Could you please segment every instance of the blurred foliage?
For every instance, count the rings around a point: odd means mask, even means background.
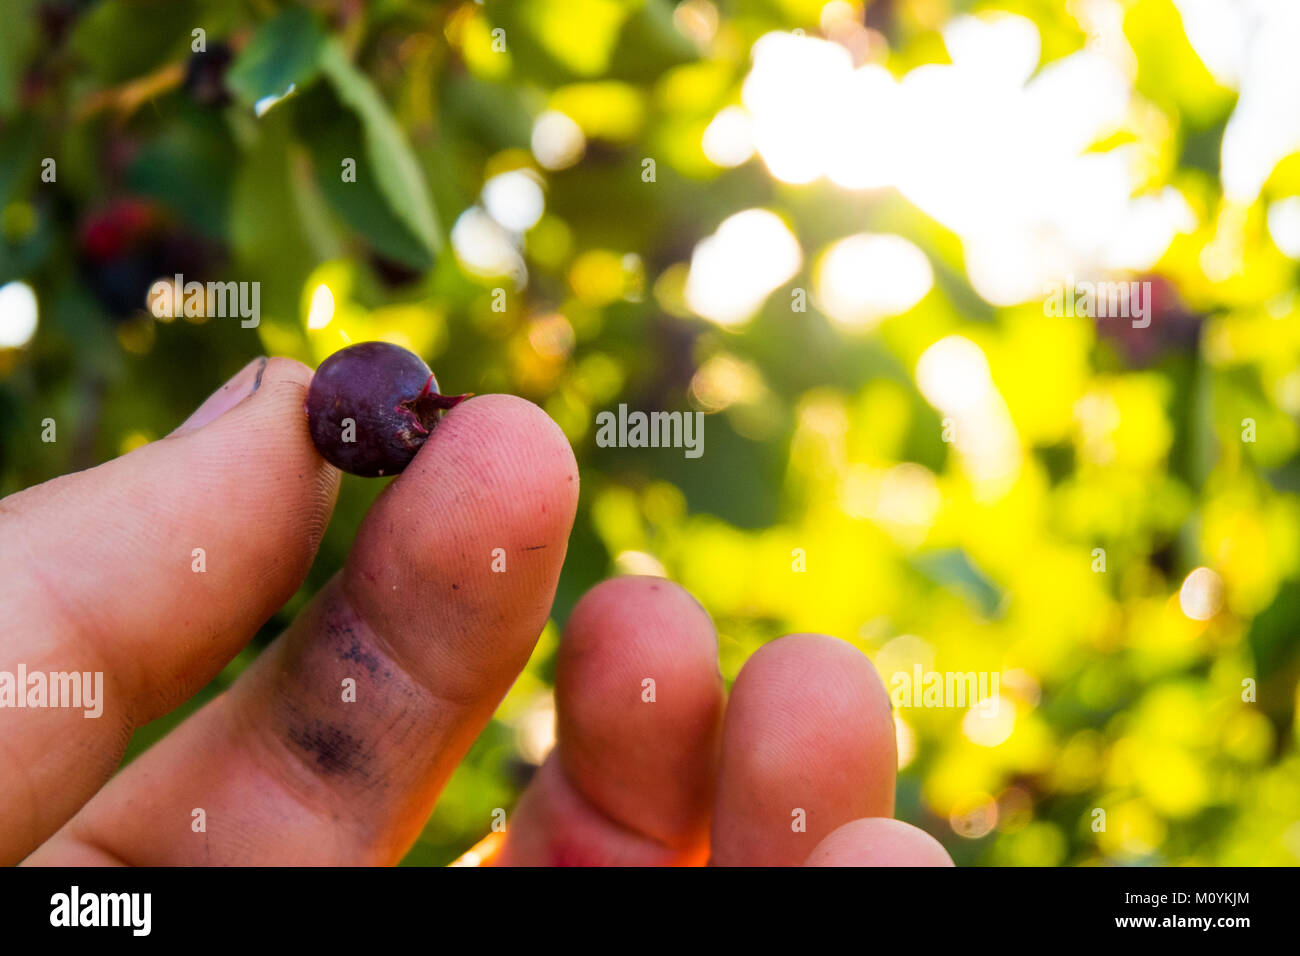
[[[383,338],[420,351],[448,391],[512,391],[542,404],[571,438],[582,469],[582,502],[553,617],[532,661],[450,784],[408,863],[446,863],[484,834],[494,807],[511,807],[548,744],[557,629],[583,591],[612,572],[666,573],[694,592],[715,618],[728,682],[758,645],[793,629],[835,633],[870,654],[884,678],[914,669],[1002,674],[1002,718],[982,727],[957,708],[899,710],[899,816],[932,831],[962,864],[1295,863],[1300,859],[1300,758],[1296,745],[1300,610],[1300,323],[1296,261],[1280,250],[1285,202],[1300,193],[1300,153],[1266,163],[1256,195],[1231,195],[1220,180],[1226,132],[1246,113],[1246,95],[1201,61],[1171,0],[1083,3],[878,0],[867,5],[809,0],[499,0],[452,2],[321,0],[300,6],[268,0],[10,0],[0,38],[0,285],[20,280],[36,291],[40,324],[29,340],[0,314],[0,493],[98,463],[165,434],[231,373],[262,352],[316,362],[349,341]],[[781,180],[768,153],[715,163],[702,144],[720,111],[739,106],[755,40],[776,30],[823,38],[896,77],[952,62],[951,24],[999,11],[1036,30],[1038,75],[1094,46],[1129,66],[1123,119],[1084,151],[1139,157],[1141,195],[1177,195],[1189,218],[1141,270],[1111,274],[1153,283],[1153,324],[1145,330],[1078,316],[1046,317],[1039,300],[1002,301],[977,281],[971,234],[898,190]],[[776,212],[804,250],[789,279],[760,290],[753,317],[708,321],[691,302],[700,244],[730,215],[754,207]],[[902,236],[928,260],[934,277],[914,300],[856,326],[829,315],[822,249],[863,229]],[[193,703],[136,733],[131,758],[228,684],[341,564],[361,517],[383,483],[345,477],[334,518],[303,589]],[[260,281],[262,317],[256,330],[227,317],[154,319],[145,308],[149,284],[180,271],[190,279]],[[707,411],[705,454],[596,446],[594,415],[618,407]],[[952,169],[976,168],[993,144],[931,129]],[[988,367],[980,414],[945,407],[945,393]],[[58,443],[38,439],[47,415],[61,423]],[[1214,606],[1189,617],[1206,579]]]

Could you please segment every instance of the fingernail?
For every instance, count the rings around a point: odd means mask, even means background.
[[[198,429],[213,421],[234,407],[260,387],[263,374],[269,359],[264,356],[253,360],[203,402],[199,407],[176,431],[180,432]]]

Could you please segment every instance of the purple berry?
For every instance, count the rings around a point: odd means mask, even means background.
[[[225,75],[234,57],[232,50],[224,42],[213,42],[209,49],[192,54],[186,64],[184,88],[201,106],[220,107],[229,104],[233,98],[225,84]]]
[[[308,392],[306,410],[312,440],[323,457],[340,469],[367,478],[399,473],[406,467],[445,412],[469,396],[446,396],[439,394],[436,379],[426,364],[415,354],[399,346],[382,342],[364,342],[347,347],[326,358],[316,370]]]

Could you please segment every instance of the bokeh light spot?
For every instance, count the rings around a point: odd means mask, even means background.
[[[19,348],[27,344],[35,333],[38,323],[38,304],[35,292],[29,284],[19,281],[13,281],[0,287],[0,348]]]

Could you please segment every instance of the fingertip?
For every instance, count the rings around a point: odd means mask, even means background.
[[[262,364],[250,366],[256,377],[249,394],[222,415],[199,427],[173,433],[174,447],[169,443],[155,443],[176,469],[183,461],[190,481],[200,488],[209,486],[212,500],[225,499],[230,505],[228,513],[244,521],[246,547],[279,553],[290,561],[290,579],[300,579],[306,572],[327,525],[338,492],[340,472],[317,454],[307,428],[304,400],[313,373],[305,364],[287,357],[271,357]]]
[[[455,693],[474,696],[511,678],[527,658],[550,609],[576,511],[578,472],[572,449],[563,433],[539,406],[513,395],[479,395],[454,407],[439,422],[412,461],[376,501],[358,533],[343,573],[345,593],[364,619],[396,645],[414,669],[440,668]],[[429,645],[427,620],[463,621],[478,643]]]
[[[940,842],[925,831],[908,823],[890,818],[862,818],[842,825],[823,839],[808,857],[805,866],[856,867],[860,866],[950,867],[956,865]]]
[[[639,741],[647,731],[661,738],[657,745],[672,750],[680,743],[675,725],[699,726],[702,719],[720,717],[722,691],[716,630],[709,615],[688,591],[667,579],[651,576],[623,576],[604,580],[582,595],[566,623],[558,655],[556,690],[561,751],[580,782],[587,776],[607,777],[602,765],[617,754],[607,753],[609,741],[622,738]],[[640,706],[648,695],[658,707],[650,711]]]
[[[301,363],[290,358],[261,356],[246,364],[233,376],[218,388],[179,426],[167,437],[172,438],[190,434],[226,417],[261,394],[263,406],[268,402],[264,396],[298,386],[305,390],[312,376],[311,370]]]
[[[309,386],[314,373],[312,369],[300,361],[284,356],[270,357],[261,372],[255,393],[276,383],[289,383],[305,390]]]
[[[473,396],[461,402],[445,413],[435,432],[467,427],[486,428],[500,428],[516,437],[523,436],[543,450],[559,457],[577,469],[571,445],[561,428],[540,406],[522,397],[505,393],[488,393]]]
[[[629,826],[668,842],[686,841],[702,828],[712,794],[723,703],[723,688],[717,662],[717,637],[711,619],[689,592],[664,578],[632,575],[603,581],[586,593],[569,617],[560,646],[556,680],[558,751],[573,783],[605,812]]]
[[[860,817],[892,815],[896,764],[895,734],[887,696],[870,662],[851,644],[820,634],[793,634],[768,643],[751,656],[737,677],[726,712],[718,792],[713,819],[713,861],[720,865],[796,865],[806,860],[810,847],[840,824]]]
[[[866,655],[844,640],[820,633],[797,633],[784,636],[762,646],[747,660],[737,680],[756,687],[764,687],[770,683],[780,687],[807,681],[845,706],[861,706],[877,718],[890,715],[891,709],[888,695],[875,667]]]
[[[272,424],[281,432],[282,440],[292,441],[294,452],[310,452],[315,455],[306,421],[305,400],[312,376],[312,370],[299,361],[285,357],[271,357],[260,370],[253,391],[227,415],[217,420],[219,426],[237,432],[260,426],[261,421]]]
[[[658,623],[674,625],[657,636],[663,641],[654,650],[670,647],[674,659],[680,659],[684,655],[717,658],[717,638],[711,617],[694,596],[683,587],[665,578],[647,575],[625,575],[602,581],[586,592],[574,607],[566,627],[564,652],[574,653],[600,641],[602,635],[615,623],[624,626],[635,621],[652,620]],[[637,628],[649,635],[650,628]]]
[[[503,517],[526,518],[539,525],[563,525],[566,536],[576,512],[580,474],[571,444],[557,424],[537,404],[514,395],[496,393],[474,396],[449,410],[395,484],[439,480],[451,466],[462,470],[462,475],[483,477],[483,487],[497,492]]]

